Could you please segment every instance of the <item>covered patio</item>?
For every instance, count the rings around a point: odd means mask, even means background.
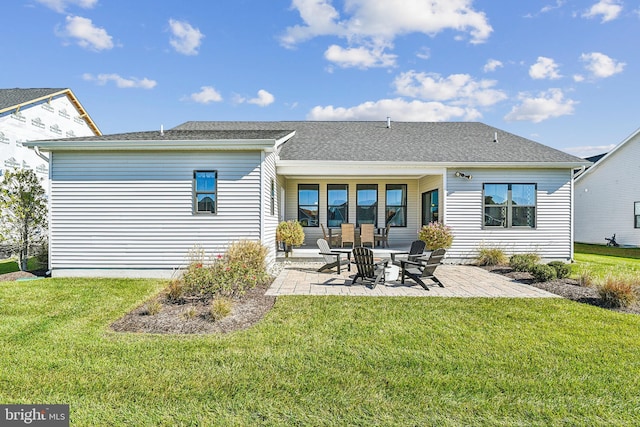
[[[444,285],[444,289],[434,283],[427,291],[414,282],[407,279],[403,285],[400,280],[391,280],[373,290],[360,283],[353,284],[352,280],[356,272],[356,268],[353,264],[350,272],[344,267],[339,275],[334,271],[316,272],[322,264],[309,255],[304,262],[300,258],[289,260],[280,260],[281,271],[268,290],[266,294],[275,296],[288,295],[325,295],[360,296],[470,297],[505,298],[542,298],[558,296],[535,287],[520,283],[503,276],[489,272],[478,267],[466,265],[440,265],[436,271],[436,276]]]

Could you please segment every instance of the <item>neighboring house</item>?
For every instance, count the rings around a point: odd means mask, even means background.
[[[15,89],[0,89],[0,177],[5,170],[16,169],[33,169],[42,180],[42,185],[48,192],[49,160],[22,145],[27,141],[59,138],[80,137],[102,135],[99,130],[70,89],[51,88]]]
[[[583,173],[576,178],[574,186],[575,190],[575,241],[585,243],[606,244],[605,238],[609,238],[615,233],[617,243],[623,245],[640,246],[640,188],[638,184],[640,177],[640,128],[595,163]]]
[[[451,227],[456,238],[448,254],[448,262],[471,262],[481,246],[501,247],[508,253],[537,252],[545,259],[571,260],[573,253],[572,183],[574,170],[586,166],[588,162],[524,138],[478,123],[292,122],[188,122],[168,131],[143,132],[55,141],[30,142],[25,145],[52,153],[51,266],[53,275],[171,276],[174,269],[185,265],[187,252],[198,244],[210,255],[222,254],[231,242],[241,239],[261,240],[269,250],[268,261],[276,259],[275,229],[279,221],[291,218],[305,223],[306,244],[315,248],[315,240],[323,235],[319,224],[338,227],[342,221],[358,224],[369,222],[383,228],[388,220],[391,224],[389,239],[392,247],[406,249],[422,225],[438,219]]]

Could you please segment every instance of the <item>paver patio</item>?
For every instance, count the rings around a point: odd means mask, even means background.
[[[442,288],[434,283],[432,287],[429,280],[425,281],[430,290],[426,290],[408,278],[403,285],[400,280],[391,280],[382,285],[378,285],[375,289],[370,289],[359,282],[352,285],[352,279],[355,275],[355,265],[350,272],[344,267],[339,275],[334,271],[316,272],[323,263],[287,263],[269,288],[266,294],[275,296],[286,295],[333,295],[356,296],[416,296],[425,297],[429,296],[450,297],[491,297],[524,298],[559,297],[554,294],[513,280],[498,274],[492,273],[477,267],[465,265],[440,265],[436,271],[436,276],[446,287]]]

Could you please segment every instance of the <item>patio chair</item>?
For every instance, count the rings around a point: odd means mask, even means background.
[[[321,272],[325,270],[331,269],[335,267],[337,268],[337,272],[339,275],[341,265],[348,265],[350,270],[350,253],[343,251],[344,252],[332,251],[329,247],[328,242],[324,239],[318,239],[317,242],[318,247],[320,250],[320,255],[322,255],[324,259],[325,264],[316,271]],[[342,258],[346,254],[346,259]]]
[[[320,224],[322,231],[324,239],[328,242],[330,247],[332,247],[337,246],[339,241],[340,241],[340,235],[339,233],[333,234],[334,233],[329,234],[326,229],[324,225],[325,224]]]
[[[415,261],[419,257],[423,255],[425,247],[425,242],[421,240],[416,240],[412,242],[412,243],[408,252],[399,252],[391,253],[392,264],[397,266],[401,266],[401,261]]]
[[[436,283],[441,287],[445,286],[438,280],[434,274],[437,267],[442,263],[446,250],[441,248],[433,251],[427,260],[418,258],[413,261],[401,261],[401,283],[405,284],[405,276],[413,280],[427,290],[429,289],[423,280],[428,278]]]
[[[390,230],[391,225],[389,222],[383,230],[382,228],[380,233],[376,233],[374,237],[376,245],[380,244],[381,247],[389,247],[388,241],[388,237]]]
[[[353,249],[353,258],[357,268],[357,272],[352,282],[353,285],[360,278],[362,283],[368,283],[367,286],[373,289],[380,283],[385,283],[385,268],[387,265],[387,260],[375,263],[372,249],[361,247],[357,247]]]
[[[374,224],[360,224],[360,245],[365,247],[365,244],[370,244],[373,249],[375,244],[374,233]]]
[[[341,246],[344,247],[346,242],[347,243],[351,244],[351,248],[355,247],[355,235],[354,224],[347,223],[343,223],[341,226]]]

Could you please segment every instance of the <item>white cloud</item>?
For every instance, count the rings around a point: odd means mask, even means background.
[[[383,67],[387,67],[394,66],[397,56],[392,54],[385,54],[382,48],[369,49],[365,47],[349,48],[345,49],[336,45],[332,45],[325,51],[325,58],[329,61],[334,63],[343,68],[354,67],[360,68]]]
[[[591,74],[592,78],[606,78],[622,72],[626,64],[622,62],[618,62],[606,55],[598,52],[591,52],[593,53],[581,54],[580,60],[586,63],[585,67]]]
[[[387,116],[399,121],[447,121],[455,119],[470,120],[477,120],[481,115],[477,110],[445,105],[439,102],[426,102],[415,100],[409,102],[400,98],[366,102],[353,107],[316,106],[307,115],[307,120],[384,120]]]
[[[602,15],[602,23],[614,20],[619,16],[622,10],[622,6],[618,0],[601,0],[592,6],[589,10],[585,12],[582,16],[588,18],[595,18]]]
[[[548,119],[573,114],[577,101],[569,99],[565,99],[562,90],[553,88],[541,93],[536,97],[532,97],[527,94],[519,94],[521,104],[514,106],[510,112],[503,118],[508,121],[530,121],[534,123],[538,123]]]
[[[265,90],[262,89],[258,91],[258,97],[254,98],[248,100],[247,103],[254,104],[263,107],[267,106],[271,104],[275,101],[275,97],[272,94]]]
[[[418,58],[426,60],[430,58],[431,57],[431,53],[430,49],[426,47],[422,47],[416,54],[416,55]]]
[[[537,58],[537,62],[530,67],[529,72],[530,77],[534,79],[558,79],[562,77],[558,72],[558,66],[553,59],[541,56]]]
[[[344,2],[343,14],[334,8],[330,0],[292,0],[292,8],[298,11],[304,24],[288,27],[280,40],[285,47],[292,47],[297,44],[318,36],[334,36],[346,39],[354,49],[361,44],[371,49],[391,46],[395,38],[405,34],[420,33],[432,36],[446,30],[452,30],[469,35],[471,43],[484,43],[493,31],[485,14],[472,9],[473,0],[435,0],[427,2],[423,0],[348,0]],[[393,62],[386,59],[374,63],[395,65],[395,57]],[[356,66],[362,67],[364,60],[355,60]],[[346,54],[333,48],[333,54]],[[353,50],[350,55],[364,53]],[[342,62],[347,65],[350,60]]]
[[[95,76],[86,72],[82,78],[87,81],[93,81],[100,85],[105,85],[110,81],[115,83],[118,88],[135,88],[150,89],[154,88],[157,84],[156,80],[151,80],[145,77],[141,79],[132,77],[130,78],[124,78],[117,74],[99,74]]]
[[[484,64],[483,71],[486,72],[492,72],[496,70],[498,68],[500,68],[504,66],[502,62],[498,60],[493,59],[489,59],[485,65]]]
[[[189,96],[192,101],[203,104],[208,104],[212,102],[219,102],[223,100],[223,99],[219,92],[214,88],[210,86],[202,86],[200,92],[194,93]]]
[[[197,55],[203,38],[205,37],[198,29],[193,27],[188,22],[171,19],[169,21],[170,30],[173,36],[170,40],[171,46],[179,53],[186,55]]]
[[[444,78],[436,73],[423,73],[410,71],[401,74],[394,80],[393,84],[396,88],[396,92],[400,95],[432,101],[450,101],[453,105],[486,106],[493,105],[507,98],[505,93],[493,88],[497,82],[493,80],[483,80],[477,81],[467,74],[454,74]]]
[[[606,153],[612,150],[616,146],[614,143],[609,145],[593,146],[582,146],[568,147],[562,150],[568,153],[582,158],[584,158],[605,153]]]
[[[63,37],[75,38],[78,45],[84,48],[97,51],[108,49],[112,49],[114,46],[112,38],[105,29],[94,26],[91,19],[75,16],[66,16],[66,25],[62,31],[57,31],[57,35]]]
[[[94,7],[98,4],[98,0],[35,0],[38,2],[55,11],[60,13],[64,13],[68,6],[74,5],[85,9],[89,9]]]

